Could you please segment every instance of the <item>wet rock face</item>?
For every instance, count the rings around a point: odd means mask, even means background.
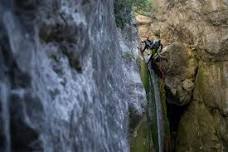
[[[127,71],[122,67],[123,61],[121,55],[121,50],[114,20],[112,1],[96,1],[55,0],[39,1],[35,0],[9,1],[0,1],[0,96],[0,151],[52,151],[61,152],[66,151],[73,152],[77,151],[84,152],[104,152],[129,151],[127,136],[128,138],[127,118],[128,102],[130,102],[129,95],[133,98],[138,96],[130,88],[138,85],[139,90],[142,90],[142,85],[138,80],[139,76],[129,77],[125,76],[124,72],[128,72],[136,67],[131,64],[126,67]],[[142,94],[140,98],[134,101],[132,105],[136,104],[143,96]]]
[[[176,143],[176,151],[179,152],[189,151],[192,152],[202,151],[205,152],[221,152],[226,151],[222,142],[218,134],[217,129],[218,125],[222,125],[216,122],[220,120],[218,116],[216,119],[219,119],[215,120],[214,115],[211,115],[211,112],[206,107],[203,103],[196,101],[192,101],[192,105],[191,103],[187,111],[183,116],[180,121]]]
[[[163,50],[165,52],[162,54],[167,60],[168,61],[163,61],[159,64],[165,73],[165,80],[166,88],[168,99],[168,103],[170,103],[180,105],[184,105],[188,104],[191,100],[193,93],[195,78],[195,77],[197,70],[197,62],[193,55],[186,46],[179,42],[175,42],[168,46]]]
[[[163,14],[164,12],[161,11],[162,15],[159,20],[165,19],[165,24],[160,24],[161,28],[161,37],[165,38],[166,40],[173,41],[177,40],[186,43],[193,45],[199,48],[198,52],[204,60],[208,60],[212,59],[217,60],[226,60],[227,58],[227,15],[228,13],[227,8],[227,4],[224,0],[212,1],[198,1],[186,0],[184,1],[167,1],[165,5],[160,5],[162,8],[167,7],[170,13],[169,14]]]
[[[192,152],[199,151],[227,151],[227,120],[227,106],[228,102],[227,95],[227,62],[228,54],[227,45],[228,27],[227,29],[228,6],[226,0],[209,1],[203,0],[199,1],[187,0],[178,1],[174,0],[170,1],[167,0],[157,1],[156,2],[158,8],[153,17],[152,23],[144,25],[150,33],[150,37],[158,37],[162,39],[162,43],[166,46],[163,55],[169,60],[161,63],[164,69],[166,77],[165,79],[168,101],[170,103],[178,105],[187,105],[187,109],[181,118],[178,128],[176,151],[188,151]]]
[[[122,51],[122,55],[123,61],[124,61],[123,66],[126,76],[132,80],[127,83],[126,84],[126,88],[128,91],[127,96],[128,104],[129,102],[128,111],[129,118],[128,125],[128,136],[130,151],[135,152],[148,150],[147,147],[147,143],[145,146],[145,142],[148,142],[148,135],[145,117],[147,100],[146,97],[146,92],[144,87],[140,76],[139,65],[137,65],[138,57],[138,35],[137,28],[135,25],[135,21],[133,17],[129,24],[125,25],[126,26],[118,30],[118,37],[120,42],[120,46]],[[129,12],[128,16],[131,16],[131,12]]]
[[[18,96],[15,95],[11,97],[10,114],[11,118],[10,120],[11,124],[10,128],[11,138],[11,146],[13,151],[34,151],[38,150],[39,151],[43,151],[42,144],[40,140],[39,139],[39,131],[32,126],[29,125],[29,122],[26,122],[27,114],[29,115],[29,119],[35,120],[36,123],[39,124],[44,120],[43,108],[41,104],[41,102],[37,97],[36,99],[30,96],[30,94],[27,94],[23,99]]]

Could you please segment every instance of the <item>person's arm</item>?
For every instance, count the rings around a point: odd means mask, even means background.
[[[147,42],[143,41],[144,45],[144,49],[143,47],[142,52],[144,52],[146,48],[146,43]]]

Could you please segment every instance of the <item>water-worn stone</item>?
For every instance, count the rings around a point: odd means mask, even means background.
[[[166,89],[168,89],[171,94],[176,100],[175,104],[184,105],[189,103],[192,96],[192,91],[194,87],[194,83],[195,75],[197,67],[197,63],[193,56],[189,51],[183,44],[176,42],[164,48],[164,53],[161,54],[167,59],[167,61],[163,61],[160,63],[163,70],[164,70],[165,76]]]

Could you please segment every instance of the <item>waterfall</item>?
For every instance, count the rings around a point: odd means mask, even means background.
[[[153,69],[152,69],[150,65],[154,63],[149,62],[148,67],[150,75],[150,86],[152,91],[153,89],[152,95],[153,97],[151,98],[152,100],[148,102],[153,102],[152,105],[156,106],[152,109],[156,111],[152,113],[156,113],[153,116],[157,117],[155,118],[149,118],[152,119],[156,119],[156,126],[157,138],[155,143],[159,144],[154,146],[158,148],[156,148],[158,152],[163,152],[164,150],[164,125],[162,105],[161,102],[160,95],[159,78],[155,73]]]

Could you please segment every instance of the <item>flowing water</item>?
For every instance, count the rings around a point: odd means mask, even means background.
[[[152,104],[154,107],[155,111],[153,111],[154,115],[152,115],[156,118],[150,118],[152,119],[156,119],[156,136],[157,138],[155,142],[156,143],[158,144],[154,146],[157,147],[158,147],[157,150],[159,152],[163,152],[164,150],[164,126],[163,113],[161,101],[160,96],[159,78],[155,73],[151,66],[148,66],[149,71],[150,75],[150,86],[151,86],[153,91],[152,94],[153,97],[151,101],[149,102],[153,102],[156,104]],[[150,62],[149,65],[151,64]],[[154,123],[153,125],[155,125]]]

